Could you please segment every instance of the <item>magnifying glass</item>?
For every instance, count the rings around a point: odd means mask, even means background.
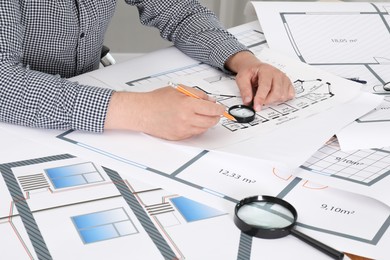
[[[234,117],[238,123],[248,123],[254,120],[256,115],[256,113],[254,109],[252,107],[244,105],[235,105],[231,107],[230,107],[228,111],[228,113]]]
[[[388,82],[383,85],[383,89],[387,91],[390,91],[390,81]]]
[[[343,259],[344,255],[343,253],[328,246],[294,229],[297,219],[297,212],[293,206],[287,202],[279,198],[270,196],[254,196],[245,198],[236,204],[235,211],[234,222],[241,231],[248,235],[260,238],[272,239],[284,237],[291,234],[326,254],[335,259]]]

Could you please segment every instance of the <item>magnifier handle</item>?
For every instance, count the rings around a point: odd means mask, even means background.
[[[291,234],[310,245],[321,251],[334,259],[340,259],[340,260],[344,258],[344,253],[337,250],[329,246],[324,244],[321,242],[312,238],[311,237],[300,232],[295,229],[291,229]]]

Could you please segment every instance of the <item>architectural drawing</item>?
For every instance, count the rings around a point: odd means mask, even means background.
[[[296,174],[304,178],[330,185],[333,187],[343,187],[351,191],[371,196],[389,205],[390,201],[387,195],[383,194],[383,190],[390,185],[390,148],[386,147],[371,149],[364,149],[349,151],[342,151],[339,146],[337,138],[333,137],[299,168],[302,168]]]
[[[311,65],[348,79],[356,80],[364,84],[357,83],[356,87],[383,97],[383,102],[368,114],[361,116],[352,124],[336,133],[343,150],[349,151],[363,148],[367,149],[390,145],[388,134],[390,126],[389,101],[390,93],[388,88],[390,80],[390,29],[390,6],[389,2],[361,3],[276,3],[260,1],[253,2],[259,21],[266,36],[268,45],[272,48]],[[354,142],[357,138],[365,141],[361,143]],[[375,132],[375,137],[370,133]]]
[[[326,186],[311,184],[304,180],[295,177],[289,173],[271,166],[267,170],[269,174],[263,174],[259,178],[257,171],[253,171],[256,167],[257,161],[243,157],[234,158],[226,160],[232,155],[224,155],[222,159],[218,154],[207,151],[198,151],[198,153],[187,153],[187,161],[183,164],[174,164],[176,168],[171,168],[169,172],[161,170],[166,167],[161,163],[155,169],[139,163],[143,156],[136,157],[132,155],[126,159],[126,154],[112,154],[102,150],[101,144],[105,142],[101,139],[93,141],[89,138],[90,144],[78,139],[83,137],[76,132],[70,131],[59,136],[60,139],[70,144],[82,147],[82,149],[88,147],[92,151],[98,152],[103,156],[108,156],[112,159],[127,162],[130,168],[134,167],[154,174],[166,178],[171,182],[175,182],[181,186],[181,190],[187,190],[194,189],[217,197],[229,204],[233,205],[239,201],[242,196],[248,196],[256,192],[261,191],[268,194],[273,194],[289,200],[294,204],[302,204],[297,208],[304,216],[307,209],[305,205],[300,203],[298,198],[302,196],[308,196],[315,197],[316,195],[323,196],[329,192],[336,194],[339,193]],[[353,235],[348,227],[343,233],[342,229],[334,229],[331,227],[324,227],[321,221],[311,224],[299,224],[306,229],[313,230],[327,234],[331,234],[351,240],[357,241],[369,244],[374,244],[378,243],[379,233],[373,233],[367,236]],[[388,229],[390,218],[385,212],[385,219],[380,226],[380,234]],[[242,159],[242,165],[237,167],[236,159]],[[174,152],[171,156],[176,157]],[[177,151],[178,154],[184,151]],[[124,143],[123,146],[129,146]],[[341,197],[337,197],[339,201]],[[308,191],[310,195],[306,194]]]
[[[262,257],[284,259],[289,258],[327,259],[327,257],[292,237],[275,240],[254,239],[240,232],[234,224],[232,215],[235,204],[244,197],[259,194],[277,196],[291,202],[299,213],[298,228],[311,236],[342,250],[381,259],[387,253],[390,240],[390,214],[388,206],[377,200],[306,180],[272,162],[232,154],[174,145],[130,132],[108,132],[103,135],[74,131],[59,132],[41,131],[39,140],[50,140],[50,147],[63,148],[70,153],[46,152],[35,143],[31,144],[19,137],[12,141],[5,133],[0,136],[12,144],[15,154],[0,158],[0,198],[7,203],[0,204],[0,234],[0,244],[5,245],[5,255],[11,259],[56,259],[67,258],[69,249],[80,258],[93,259],[103,258],[131,259],[258,259]],[[290,115],[326,102],[336,102],[337,90],[333,89],[335,82],[305,75],[293,81],[300,97],[294,103],[266,108],[259,118],[273,119],[280,124]],[[220,80],[231,81],[231,77],[219,77],[217,72],[209,74],[211,68],[203,64],[195,64],[127,82],[126,86],[134,92],[139,87],[165,84],[171,79],[201,75],[209,84],[216,83]],[[266,44],[262,33],[254,28],[236,35],[256,53]],[[228,105],[237,100],[237,92],[204,88],[207,92],[222,96],[221,101]],[[31,158],[19,152],[26,150],[39,151],[39,155]],[[20,136],[31,137],[34,129],[23,129]],[[376,216],[368,224],[367,215]],[[287,250],[274,250],[276,245]],[[367,224],[365,229],[359,228],[363,222]],[[353,95],[357,93],[352,90],[347,94]],[[93,162],[82,158],[94,158]]]
[[[182,141],[187,144],[208,149],[213,149],[239,142],[252,136],[261,135],[266,132],[270,132],[273,127],[290,124],[294,121],[306,118],[312,109],[327,110],[331,107],[337,107],[340,101],[355,98],[360,90],[348,81],[327,73],[323,75],[321,70],[311,71],[309,67],[303,68],[306,64],[291,60],[286,62],[282,57],[275,58],[267,52],[272,52],[265,48],[267,44],[263,35],[258,29],[246,29],[236,34],[237,38],[247,45],[250,50],[263,60],[277,67],[290,76],[297,90],[296,98],[276,105],[264,106],[261,111],[257,112],[254,120],[249,123],[239,123],[223,118],[216,127],[196,139]],[[228,109],[234,105],[242,104],[240,93],[233,76],[201,63],[193,63],[188,65],[140,77],[126,82],[126,90],[138,92],[149,91],[165,85],[169,82],[175,82],[200,89],[214,98]],[[335,94],[341,98],[333,98]]]
[[[333,138],[322,148],[309,159],[302,167],[306,169],[331,176],[336,178],[340,178],[345,180],[358,183],[362,185],[373,185],[377,182],[382,180],[390,175],[390,149],[388,148],[360,150],[349,152],[340,151],[338,144],[337,139]]]
[[[304,80],[298,79],[293,82],[294,87],[296,90],[296,98],[291,101],[285,102],[272,106],[264,106],[262,110],[256,113],[256,117],[252,122],[246,123],[238,123],[225,119],[221,121],[221,125],[231,131],[236,131],[260,124],[264,124],[270,121],[278,119],[282,117],[289,116],[298,111],[309,107],[312,105],[333,97],[331,90],[331,84],[328,82],[324,82],[320,79],[310,80]],[[226,84],[224,88],[217,85],[221,81],[209,81],[205,79],[209,84],[202,84],[203,88],[196,86],[196,87],[214,98],[218,102],[228,108],[234,105],[242,103],[241,96],[236,96],[231,94],[217,93],[219,89],[226,89]],[[235,84],[234,82],[234,78],[225,78],[224,81],[225,84],[227,80],[233,81],[229,84]],[[206,89],[205,86],[210,86],[210,89]],[[321,89],[321,91],[317,90]]]
[[[208,65],[200,63],[194,65],[163,72],[127,82],[130,91],[143,91],[148,90],[155,85],[159,87],[167,83],[167,81],[179,78],[183,84],[187,83],[213,97],[220,103],[228,108],[234,105],[243,103],[238,89],[235,83],[235,77],[216,70],[211,69]],[[249,123],[237,123],[223,118],[220,123],[225,128],[232,132],[265,123],[290,114],[326,99],[325,97],[329,98],[333,96],[330,90],[331,83],[322,81],[321,79],[307,80],[295,79],[294,84],[297,95],[297,99],[292,101],[282,103],[272,107],[264,107],[261,112],[257,113],[255,120]],[[259,54],[264,48],[268,46],[266,41],[262,32],[256,29],[246,30],[237,34],[236,37],[254,53]],[[319,89],[326,84],[327,93],[314,93]],[[202,78],[201,81],[190,82],[194,78]]]
[[[130,247],[144,249],[132,253],[135,258],[162,259],[187,258],[175,244],[169,231],[187,223],[204,222],[211,218],[226,217],[227,213],[190,199],[167,192],[159,188],[151,188],[140,182],[124,179],[115,171],[108,168],[98,166],[91,162],[81,160],[69,154],[60,154],[46,157],[5,163],[0,165],[3,181],[1,187],[4,191],[8,190],[11,196],[10,200],[5,200],[9,206],[9,211],[2,210],[0,226],[3,236],[16,245],[11,247],[2,247],[2,256],[8,259],[65,259],[69,256],[62,251],[71,246],[74,256],[92,258],[107,258],[119,251],[116,258],[127,259],[128,255],[124,253],[124,248]],[[102,249],[96,252],[96,246]]]
[[[227,206],[225,211],[164,190],[123,176],[130,176],[68,154],[49,155],[45,157],[28,159],[0,164],[2,191],[9,191],[8,209],[0,212],[0,229],[8,244],[2,252],[7,258],[28,259],[63,259],[68,256],[63,251],[72,248],[72,254],[82,257],[93,258],[106,258],[114,255],[119,259],[128,257],[130,252],[133,258],[164,259],[188,259],[207,256],[207,251],[190,249],[194,247],[193,238],[200,238],[202,246],[208,243],[215,250],[220,249],[212,254],[230,260],[243,255],[253,260],[266,252],[256,250],[263,240],[256,240],[240,233],[232,221],[231,210],[241,197],[259,190],[271,194],[277,191],[276,195],[292,202],[301,214],[299,226],[314,233],[323,233],[328,239],[341,238],[349,241],[376,246],[387,232],[389,211],[373,206],[377,202],[364,198],[358,202],[364,204],[363,208],[341,198],[342,192],[320,185],[311,184],[306,181],[274,169],[268,174],[260,178],[249,171],[253,166],[247,166],[242,169],[232,167],[236,163],[227,164],[217,155],[205,151],[171,174],[160,172],[172,181],[179,182],[188,189],[197,189],[218,197]],[[354,223],[361,223],[363,215],[357,213],[364,209],[378,215],[378,221],[364,232],[357,232],[353,225],[340,227],[330,225],[323,218],[332,219],[347,218]],[[343,214],[336,213],[324,214],[324,206],[316,208],[318,218],[314,223],[307,213],[314,210],[311,205],[306,206],[300,202],[307,195],[321,200],[316,203],[331,203],[343,208]],[[217,227],[225,230],[217,235],[219,243],[214,240],[216,236],[209,236],[207,232]],[[197,174],[206,165],[210,165],[211,160],[216,165],[207,171],[203,171],[202,175],[209,176],[209,180]],[[246,194],[233,190],[230,185],[246,187]],[[226,243],[237,244],[229,249],[223,247]],[[147,169],[157,174],[158,169]],[[132,175],[132,166],[126,170]],[[26,179],[30,180],[30,185],[26,187]],[[246,243],[247,247],[241,247],[242,243]],[[148,248],[148,250],[133,250],[137,249]],[[186,239],[190,231],[190,239]],[[348,212],[344,205],[348,205]]]

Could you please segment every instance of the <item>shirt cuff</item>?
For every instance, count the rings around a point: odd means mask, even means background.
[[[115,90],[103,88],[91,86],[81,85],[76,100],[75,105],[73,109],[72,120],[72,129],[100,133],[104,131],[104,125],[109,103],[112,94]]]
[[[216,48],[213,49],[215,50],[211,53],[210,60],[214,62],[215,63],[210,65],[212,65],[219,68],[226,73],[235,74],[229,70],[225,69],[225,64],[228,59],[235,54],[242,51],[249,51],[247,47],[244,45],[235,41],[228,40],[223,42]]]

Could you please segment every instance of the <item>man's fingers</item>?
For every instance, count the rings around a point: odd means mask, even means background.
[[[245,105],[247,105],[251,103],[253,99],[253,88],[254,82],[253,84],[254,76],[256,75],[252,74],[249,70],[249,72],[245,72],[241,74],[237,74],[236,78],[236,82],[240,91],[240,93],[242,100]]]
[[[214,100],[208,96],[204,91],[197,89],[196,88],[183,85],[179,85],[182,87],[187,91],[193,94],[199,98],[200,99],[212,101]]]
[[[258,75],[258,83],[257,92],[256,90],[255,96],[253,100],[253,106],[255,110],[256,111],[260,111],[262,105],[266,104],[267,98],[268,98],[273,86],[272,87],[273,81],[271,75],[267,73],[263,72],[259,70],[260,75]]]
[[[194,100],[193,102],[195,103],[193,107],[195,108],[194,113],[197,114],[210,117],[216,117],[220,116],[224,113],[225,109],[225,107],[219,104],[203,100]]]

